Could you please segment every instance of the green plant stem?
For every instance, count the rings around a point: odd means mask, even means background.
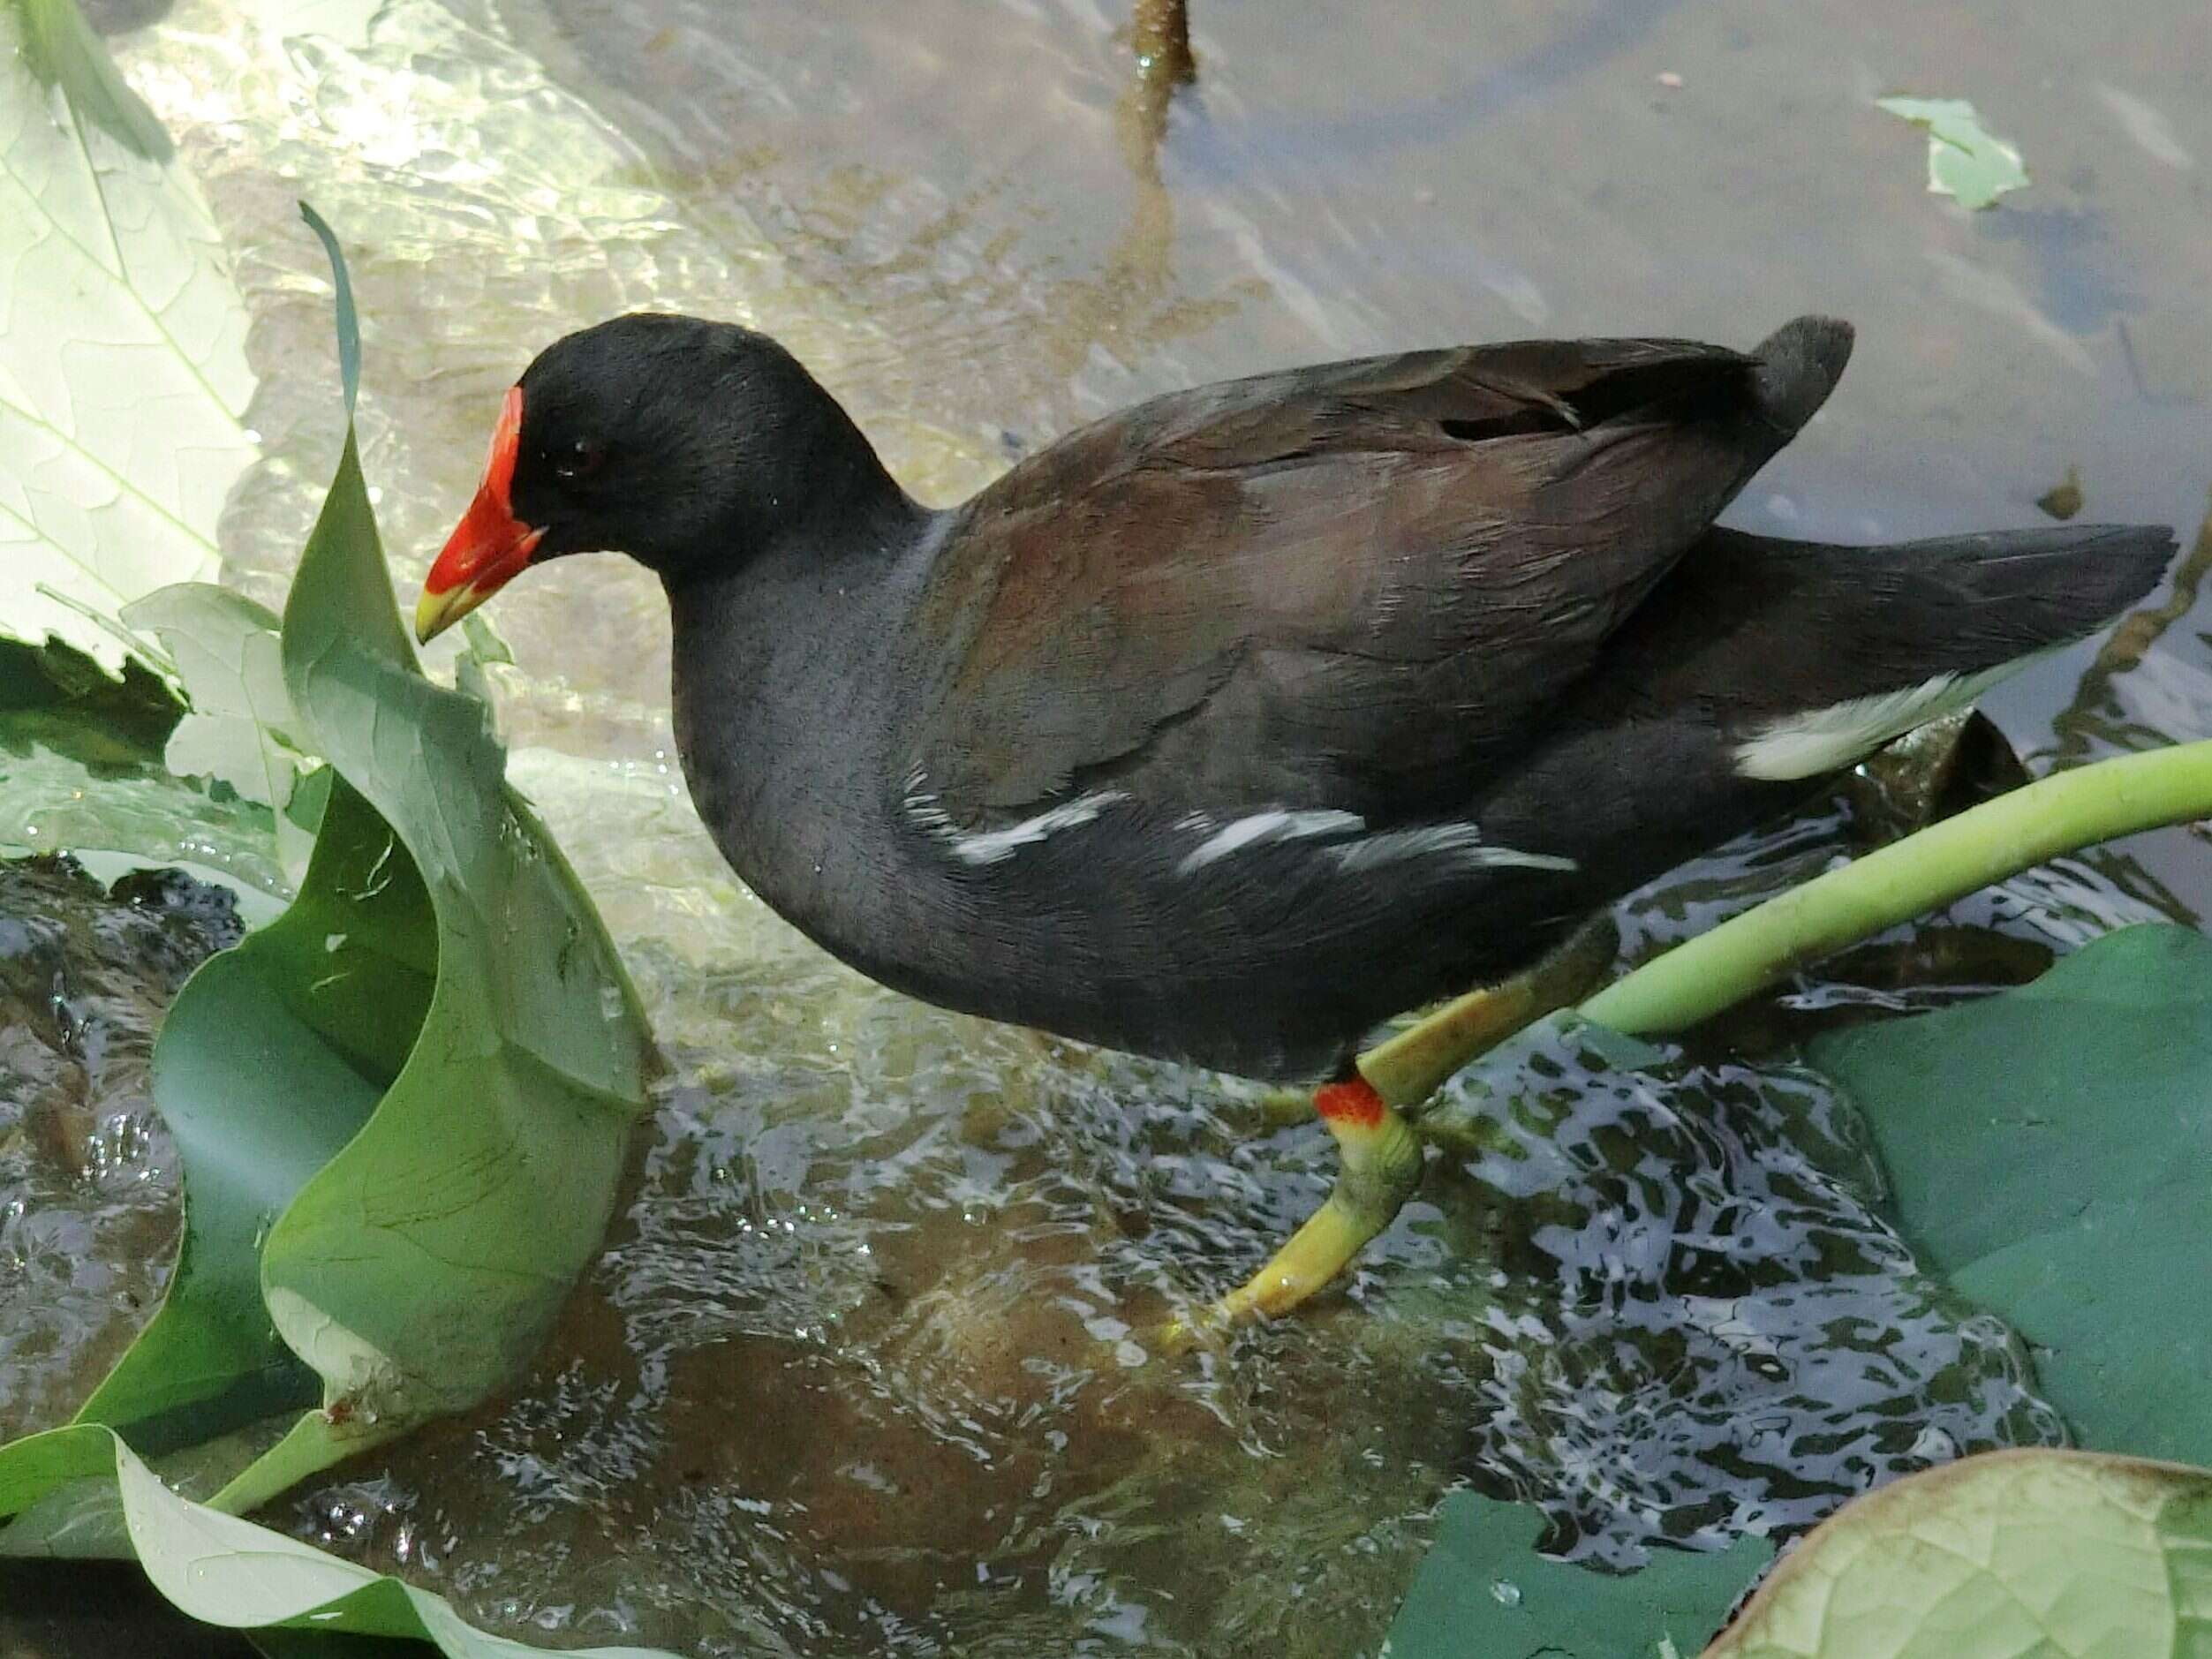
[[[1710,1017],[1808,963],[2048,860],[2112,839],[2212,816],[2212,740],[2122,757],[2058,773],[1944,820],[1792,890],[1646,963],[1581,1004],[1582,1016],[1627,1035],[1650,1035],[1681,1029]],[[1565,1000],[1530,993],[1528,980],[1567,971],[1578,954],[1571,945],[1522,978],[1448,1003],[1358,1058],[1359,1071],[1395,1106],[1410,1111],[1460,1069]]]
[[[283,1437],[206,1501],[208,1508],[243,1517],[313,1474],[400,1436],[415,1425],[411,1422],[349,1424],[343,1430],[321,1410],[305,1411]]]
[[[1635,1036],[1678,1030],[1704,1020],[1820,958],[2051,858],[2109,840],[2212,816],[2212,742],[2200,742],[2104,761],[2057,773],[1944,820],[1793,889],[1665,954],[1586,1000],[1579,1012],[1592,1021]]]

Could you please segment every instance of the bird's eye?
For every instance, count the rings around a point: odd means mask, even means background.
[[[586,478],[597,471],[605,462],[607,452],[605,444],[593,440],[581,439],[555,454],[554,469],[557,477],[564,481],[572,482]]]

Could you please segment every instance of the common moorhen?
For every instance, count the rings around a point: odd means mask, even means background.
[[[1420,1162],[1406,1125],[1345,1066],[1361,1035],[1390,1015],[1521,970],[1624,891],[1766,817],[1891,738],[1968,701],[2034,653],[2089,633],[2158,581],[2174,547],[2163,528],[2061,527],[1862,547],[1785,541],[1714,527],[1714,517],[1825,401],[1850,353],[1846,323],[1802,317],[1748,353],[1671,338],[1529,342],[1411,352],[1276,373],[1157,397],[1058,440],[959,507],[927,509],[903,493],[843,409],[772,338],[728,323],[638,313],[568,336],[540,354],[507,396],[481,488],[428,575],[416,626],[427,641],[532,563],[591,548],[624,551],[660,575],[673,613],[676,735],[692,796],[724,856],[759,895],[822,946],[887,985],[941,1005],[1107,1045],[1272,1079],[1336,1078],[1316,1098],[1345,1149],[1350,1203],[1303,1233],[1234,1303],[1272,1311],[1326,1279],[1403,1199]]]

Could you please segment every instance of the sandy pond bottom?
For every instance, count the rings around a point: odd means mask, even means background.
[[[2035,972],[2052,946],[2143,912],[2087,865],[2012,884],[1652,1073],[1619,1070],[1581,1039],[1543,1036],[1460,1085],[1422,1196],[1345,1288],[1304,1316],[1181,1358],[1153,1351],[1156,1323],[1245,1274],[1326,1188],[1331,1148],[1315,1128],[1269,1131],[1243,1087],[917,1008],[830,965],[756,909],[713,964],[679,958],[665,938],[635,954],[675,1067],[641,1142],[633,1195],[547,1353],[509,1395],[347,1467],[262,1518],[348,1556],[442,1589],[483,1625],[555,1646],[631,1640],[696,1654],[1372,1653],[1427,1542],[1433,1505],[1455,1480],[1542,1509],[1551,1549],[1619,1569],[1655,1546],[1720,1547],[1743,1529],[1793,1531],[1879,1480],[1979,1447],[2059,1438],[2008,1331],[1924,1278],[1877,1210],[1880,1180],[1848,1105],[1785,1060],[1728,1059],[1804,1022],[1932,1002]],[[46,870],[7,871],[10,1107],[0,1311],[14,1354],[11,1425],[53,1420],[142,1316],[176,1203],[172,1158],[135,1067],[167,986],[221,931]],[[1627,913],[1634,952],[1816,869],[1863,829],[1843,805],[1685,872]]]

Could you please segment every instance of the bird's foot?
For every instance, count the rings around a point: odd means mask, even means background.
[[[1330,1283],[1369,1241],[1388,1226],[1419,1183],[1423,1153],[1410,1123],[1364,1081],[1355,1078],[1317,1090],[1312,1105],[1338,1142],[1341,1161],[1338,1180],[1326,1201],[1249,1280],[1197,1315],[1171,1321],[1158,1333],[1158,1344],[1169,1353],[1181,1352],[1251,1319],[1279,1317]]]
[[[1182,1352],[1251,1319],[1279,1317],[1325,1286],[1394,1218],[1419,1181],[1423,1153],[1410,1122],[1391,1102],[1416,1107],[1464,1066],[1536,1021],[1579,1000],[1601,981],[1618,948],[1618,935],[1609,918],[1595,917],[1530,969],[1500,984],[1468,993],[1428,1014],[1358,1059],[1354,1076],[1317,1090],[1311,1103],[1339,1143],[1342,1163],[1338,1182],[1325,1203],[1253,1278],[1198,1314],[1169,1321],[1155,1336],[1166,1352]],[[1262,1117],[1271,1128],[1282,1127],[1299,1098],[1278,1090],[1262,1097]]]

